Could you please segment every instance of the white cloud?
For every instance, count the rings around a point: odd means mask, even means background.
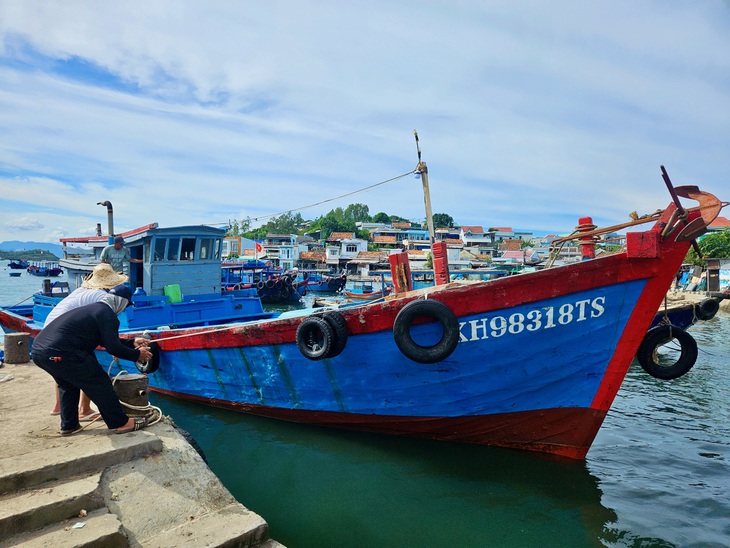
[[[664,163],[676,184],[698,184],[728,200],[728,144],[730,135],[730,11],[724,3],[610,2],[483,2],[319,2],[316,6],[290,1],[260,3],[171,1],[118,3],[5,1],[0,26],[0,197],[0,241],[18,238],[13,228],[33,219],[39,229],[23,232],[30,240],[49,241],[106,223],[106,213],[96,202],[113,201],[116,227],[122,231],[156,221],[163,226],[222,222],[294,209],[363,188],[415,168],[416,158],[412,129],[418,129],[430,176],[433,211],[447,213],[463,224],[568,231],[579,216],[592,214],[599,222],[620,223],[630,211],[650,212],[670,201],[658,172]],[[420,181],[409,177],[356,196],[302,211],[309,218],[358,201],[369,205],[371,214],[381,211],[419,220],[424,215]]]

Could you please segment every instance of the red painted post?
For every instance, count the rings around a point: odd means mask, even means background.
[[[435,285],[441,285],[448,284],[450,280],[447,251],[447,247],[445,242],[437,242],[432,244],[432,251],[433,265],[435,281]]]
[[[408,255],[406,252],[390,254],[388,258],[390,263],[391,273],[395,291],[396,295],[397,294],[413,290],[412,289],[412,280]]]
[[[582,255],[582,260],[592,259],[595,258],[595,236],[584,236],[579,239]],[[593,224],[592,217],[581,217],[578,221],[577,231],[584,233],[590,232],[596,229],[596,225]]]

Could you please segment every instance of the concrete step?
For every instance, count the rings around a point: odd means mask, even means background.
[[[102,470],[107,467],[123,462],[131,461],[162,450],[162,441],[152,433],[143,431],[121,435],[109,434],[103,431],[96,430],[91,432],[84,432],[60,439],[55,446],[17,456],[0,458],[0,494],[26,489],[40,485],[45,482],[74,476],[80,474]]]
[[[204,546],[208,548],[235,546],[267,546],[268,538],[268,525],[260,516],[247,510],[237,503],[212,513],[197,517],[179,526],[148,538],[136,539],[144,546],[154,546],[158,548],[168,548],[188,546],[193,547]]]
[[[104,507],[104,500],[99,491],[101,472],[91,475],[64,481],[50,482],[38,487],[11,495],[0,496],[0,539],[41,528],[53,523],[76,517],[84,510],[88,512]]]
[[[126,548],[131,545],[123,531],[121,522],[105,508],[101,508],[90,513],[84,517],[79,517],[63,521],[39,530],[23,533],[3,540],[2,544],[3,548],[35,548],[42,547],[65,548],[94,548],[98,547],[111,548]],[[83,527],[75,526],[82,523]]]

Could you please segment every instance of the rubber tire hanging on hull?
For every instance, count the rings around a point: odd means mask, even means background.
[[[318,316],[310,316],[303,321],[297,328],[296,335],[296,340],[297,346],[301,353],[307,358],[311,360],[320,360],[325,358],[330,353],[334,339],[334,333],[332,328],[328,322],[323,318]]]
[[[446,305],[437,300],[414,300],[403,307],[397,315],[393,327],[393,336],[398,347],[405,356],[417,362],[427,364],[442,361],[452,354],[459,342],[459,322],[452,310]],[[410,329],[415,320],[422,317],[427,317],[439,322],[444,330],[441,338],[436,344],[429,346],[422,346],[415,342],[411,336]]]
[[[701,320],[710,320],[715,316],[719,309],[719,302],[716,300],[711,298],[707,298],[698,303],[695,308],[695,313],[697,317]]]
[[[334,332],[335,337],[330,351],[327,356],[329,359],[338,355],[345,349],[348,335],[347,327],[344,319],[338,312],[327,312],[322,315]]]
[[[159,366],[160,358],[160,352],[159,345],[155,342],[151,342],[149,346],[152,356],[149,361],[145,362],[136,361],[135,365],[136,367],[142,374],[149,374],[153,373],[158,370]]]
[[[684,330],[675,326],[665,324],[651,328],[645,336],[639,348],[636,356],[642,368],[653,377],[664,380],[671,380],[681,377],[691,369],[697,360],[698,352],[697,344],[694,338]],[[658,348],[673,340],[680,345],[681,352],[679,357],[673,364],[668,366],[660,365],[656,360]]]

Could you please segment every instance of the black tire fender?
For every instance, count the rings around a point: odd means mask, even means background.
[[[334,339],[334,333],[328,322],[321,317],[315,316],[309,316],[297,327],[296,336],[296,340],[297,346],[301,353],[307,358],[311,360],[320,360],[328,356],[331,350]]]
[[[695,313],[697,317],[701,320],[710,320],[715,316],[719,309],[719,302],[715,299],[710,298],[706,298],[697,304],[695,308]]]
[[[348,332],[346,323],[343,317],[338,312],[325,312],[322,316],[332,329],[334,333],[334,341],[331,349],[327,356],[329,359],[338,355],[344,350],[347,342]]]
[[[684,330],[673,325],[663,324],[652,328],[648,331],[639,347],[636,357],[643,369],[653,377],[664,380],[671,380],[681,377],[691,369],[697,360],[698,352],[697,344],[694,338]],[[671,341],[675,341],[680,345],[681,351],[679,358],[673,364],[663,365],[657,361],[657,349]]]
[[[142,373],[147,374],[151,374],[158,370],[160,361],[160,350],[159,346],[156,342],[152,342],[148,345],[153,356],[147,362],[143,362],[137,361],[135,364],[136,368]]]
[[[256,288],[259,290],[263,289],[265,286],[264,282],[262,281],[258,281],[256,284]]]
[[[199,455],[205,464],[209,464],[203,450],[201,447],[191,434],[186,430],[178,426],[174,426],[177,431]]]
[[[405,356],[419,363],[433,363],[444,360],[452,354],[459,342],[459,322],[453,311],[446,305],[439,301],[430,299],[412,301],[402,308],[397,315],[394,323],[393,334],[397,346]],[[437,343],[431,346],[422,346],[415,342],[411,336],[410,329],[415,320],[423,317],[431,318],[441,323],[443,330],[443,335]]]

